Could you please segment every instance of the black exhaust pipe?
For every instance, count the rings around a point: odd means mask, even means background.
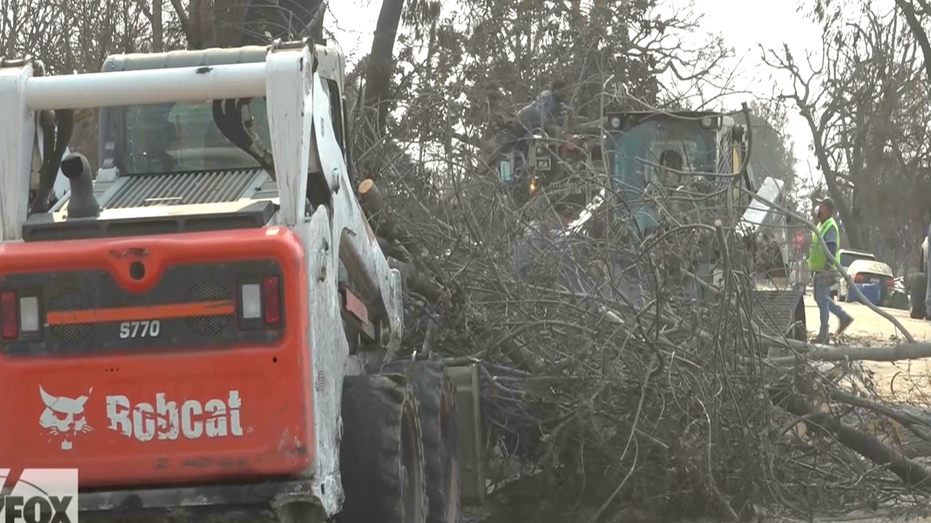
[[[73,153],[61,162],[61,171],[70,181],[71,194],[68,203],[68,218],[81,218],[94,217],[100,215],[100,206],[93,193],[93,182],[90,165],[86,157],[79,153]]]

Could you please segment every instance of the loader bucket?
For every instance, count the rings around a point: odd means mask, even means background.
[[[486,491],[487,451],[484,432],[482,428],[482,415],[480,405],[479,377],[477,363],[464,366],[447,367],[447,372],[456,387],[456,399],[459,416],[460,488],[460,498],[464,503],[479,504],[484,502]]]

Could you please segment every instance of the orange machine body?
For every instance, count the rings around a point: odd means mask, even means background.
[[[134,237],[5,244],[0,247],[0,294],[3,304],[0,328],[15,321],[18,329],[4,328],[0,344],[0,465],[16,474],[23,468],[77,467],[82,488],[215,481],[296,474],[314,460],[311,364],[307,336],[307,286],[304,255],[299,239],[287,228],[272,228]],[[246,297],[246,285],[261,290],[259,320],[244,310],[259,310]]]

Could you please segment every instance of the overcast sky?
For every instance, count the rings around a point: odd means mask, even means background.
[[[695,13],[703,13],[702,27],[706,32],[722,34],[727,44],[735,49],[737,55],[726,64],[739,72],[734,89],[754,92],[764,97],[772,94],[774,81],[782,81],[782,86],[789,87],[783,78],[773,78],[768,68],[761,66],[759,46],[779,49],[785,41],[796,56],[803,56],[806,51],[817,52],[820,48],[820,29],[798,12],[800,0],[668,0],[665,9],[678,9],[694,3]],[[326,26],[334,31],[350,65],[370,50],[372,37],[381,4],[381,0],[341,0],[330,4]],[[795,153],[798,160],[797,171],[800,177],[808,178],[810,170],[816,180],[821,178],[809,149],[810,135],[803,119],[794,110],[790,115],[790,132],[795,144]],[[750,101],[754,96],[745,94],[730,96],[725,102],[727,106],[718,109],[739,110],[741,101]]]
[[[774,78],[771,70],[761,63],[759,46],[778,50],[784,43],[788,44],[794,56],[800,57],[809,51],[820,57],[821,32],[817,25],[806,19],[803,13],[798,12],[801,2],[797,0],[749,0],[741,2],[734,0],[695,0],[696,11],[706,13],[702,25],[708,31],[722,34],[727,44],[737,51],[731,67],[741,70],[742,83],[736,87],[758,92],[765,97],[773,93],[774,81],[777,89],[791,89],[784,75],[778,75]],[[790,114],[790,133],[795,145],[795,153],[798,160],[797,171],[799,176],[807,178],[810,170],[816,181],[822,178],[817,168],[817,163],[809,149],[811,142],[809,128],[795,109]],[[731,110],[739,109],[741,101],[748,101],[752,97],[745,95],[735,95],[729,104]]]

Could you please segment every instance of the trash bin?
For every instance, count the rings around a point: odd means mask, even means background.
[[[882,294],[882,290],[880,285],[871,283],[866,284],[857,284],[857,286],[868,301],[877,306],[881,306]],[[857,296],[850,296],[857,301],[863,301]]]

